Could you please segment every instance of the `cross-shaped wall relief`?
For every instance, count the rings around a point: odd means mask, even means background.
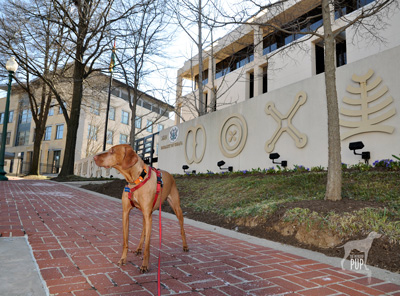
[[[269,102],[266,104],[265,111],[267,115],[271,115],[279,125],[272,137],[266,142],[265,147],[265,152],[269,153],[273,152],[275,148],[275,145],[283,133],[286,132],[292,137],[295,142],[296,147],[303,148],[307,143],[307,138],[306,134],[300,132],[293,126],[292,120],[294,116],[300,107],[305,103],[307,99],[307,95],[304,91],[300,91],[297,95],[292,106],[289,110],[286,115],[282,115],[276,108],[273,102]]]

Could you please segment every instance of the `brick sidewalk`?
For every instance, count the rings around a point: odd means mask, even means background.
[[[23,236],[26,232],[42,276],[46,283],[50,293],[56,295],[157,295],[158,217],[153,215],[152,242],[149,273],[141,274],[138,269],[142,259],[129,252],[127,265],[122,267],[117,266],[122,247],[121,214],[122,210],[120,202],[106,199],[81,190],[50,181],[39,181],[19,180],[0,183],[0,233],[4,236]],[[400,286],[374,278],[369,283],[367,276],[342,270],[332,266],[270,248],[249,244],[244,241],[224,236],[189,225],[185,226],[190,252],[185,254],[182,249],[178,222],[163,218],[163,241],[161,262],[162,282],[162,294],[201,295],[400,295]],[[135,249],[140,235],[142,220],[140,211],[132,210],[131,217],[130,248]]]

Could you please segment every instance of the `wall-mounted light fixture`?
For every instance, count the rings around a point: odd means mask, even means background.
[[[221,161],[217,162],[217,166],[221,169],[219,170],[229,170],[227,171],[231,172],[233,171],[233,167],[231,166],[230,166],[226,168],[222,168],[223,165],[225,165],[225,163],[222,159]]]
[[[281,164],[283,168],[287,167],[287,161],[285,160],[280,161],[282,162],[275,162],[275,159],[277,159],[281,156],[277,153],[271,153],[269,156],[269,157],[272,161],[272,163],[277,164]]]
[[[182,168],[185,174],[187,172],[185,171],[189,169],[189,166],[187,165],[183,165]],[[196,174],[196,170],[194,170],[193,169],[192,174]]]
[[[358,142],[353,142],[349,143],[349,149],[352,150],[355,155],[361,155],[363,160],[364,160],[367,165],[369,162],[370,157],[370,153],[369,151],[365,151],[360,153],[356,153],[356,149],[357,150],[364,148],[364,145],[362,141],[356,141]]]

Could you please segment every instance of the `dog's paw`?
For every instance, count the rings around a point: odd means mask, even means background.
[[[142,249],[138,248],[135,252],[135,253],[137,256],[142,254]]]
[[[148,267],[144,265],[143,264],[140,268],[140,272],[143,273],[145,273],[149,271]]]
[[[119,266],[126,265],[126,258],[121,258],[118,263]]]
[[[183,249],[184,252],[189,252],[189,250],[188,246],[184,246]]]

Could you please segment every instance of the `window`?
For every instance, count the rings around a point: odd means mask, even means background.
[[[120,142],[119,140],[120,144],[126,144],[128,141],[128,136],[124,134],[120,134]]]
[[[11,132],[7,132],[6,141],[6,145],[9,145],[10,143],[11,136]],[[2,143],[2,133],[0,133],[0,143]]]
[[[8,123],[11,123],[13,120],[14,111],[9,111],[9,114]],[[5,113],[0,113],[0,124],[4,124]]]
[[[99,115],[100,113],[100,102],[93,99],[92,98],[90,107],[90,111],[92,114]]]
[[[21,123],[30,123],[32,119],[32,115],[30,110],[26,109],[24,109],[23,111],[22,109],[21,119]]]
[[[140,117],[136,116],[135,121],[135,128],[141,129],[142,123],[142,119]]]
[[[338,42],[336,44],[336,59],[337,67],[339,67],[347,64],[347,59],[346,44],[346,40],[342,40],[344,41]]]
[[[343,1],[335,1],[334,3],[335,15],[335,19],[337,19],[358,9],[374,1],[375,0],[345,0]]]
[[[161,131],[164,129],[164,125],[160,124],[159,123],[157,127],[159,133]]]
[[[249,73],[249,98],[253,98],[254,96],[254,73]]]
[[[16,146],[19,146],[28,145],[30,133],[29,131],[22,131],[17,134],[17,141]]]
[[[63,114],[63,110],[60,105],[59,108],[58,114]],[[66,103],[64,102],[63,101],[63,106],[66,107]]]
[[[268,91],[268,80],[267,69],[268,69],[267,67],[263,67],[263,93],[267,93]]]
[[[111,144],[112,146],[113,142],[113,133],[114,135],[113,131],[109,131],[108,129],[107,134],[107,144]]]
[[[45,131],[44,140],[47,141],[51,140],[51,138],[52,126],[47,126],[49,127],[46,127]]]
[[[89,125],[88,128],[88,135],[87,137],[88,139],[97,141],[98,127],[91,125]]]
[[[316,68],[316,74],[319,74],[324,72],[324,49],[323,44],[315,44],[315,50]]]
[[[341,35],[337,37],[340,39],[336,39],[336,66],[339,67],[344,65],[347,64],[347,60],[346,43],[345,35]],[[316,70],[316,74],[324,73],[325,69],[324,60],[324,48],[323,43],[317,43],[319,44],[315,44],[315,48]]]
[[[202,72],[202,84],[205,85],[208,83],[208,69],[207,69]],[[199,84],[199,75],[196,75],[195,77],[195,81],[196,89],[198,88]]]
[[[9,118],[8,122],[11,123],[13,121],[14,111],[9,111]]]
[[[216,64],[216,72],[215,77],[216,79],[221,77],[235,70],[240,68],[254,60],[254,45],[250,45],[235,53],[229,57],[221,61]]]
[[[50,108],[49,111],[48,116],[53,116],[54,114],[54,108]]]
[[[63,137],[63,132],[64,126],[62,123],[61,125],[57,125],[56,128],[56,135],[55,139],[57,140],[58,139],[62,139]]]
[[[143,101],[143,107],[149,110],[152,110],[152,105],[149,103],[145,101]]]
[[[121,123],[127,124],[128,126],[129,122],[129,113],[125,111],[122,110],[121,121]]]
[[[148,132],[152,133],[153,131],[153,122],[151,120],[147,120],[146,129]]]
[[[111,106],[110,105],[109,114],[109,119],[115,121],[115,108]]]

